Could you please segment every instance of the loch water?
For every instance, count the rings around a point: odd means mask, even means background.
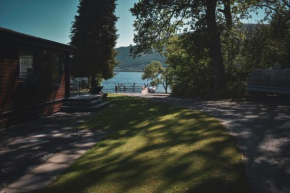
[[[136,86],[143,86],[151,83],[149,82],[151,81],[143,80],[142,79],[142,73],[144,72],[116,72],[116,74],[113,78],[108,80],[104,80],[101,84],[101,86],[105,86],[104,87],[102,91],[109,93],[115,93],[115,85],[118,84],[122,84],[126,85],[131,86],[135,83]],[[136,93],[140,93],[141,91],[141,89],[133,91],[132,89],[129,89],[125,91],[117,91],[120,92],[124,92],[131,93],[135,92]],[[156,92],[164,93],[165,91],[162,85],[158,85]]]

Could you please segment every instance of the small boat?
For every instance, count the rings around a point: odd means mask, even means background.
[[[151,93],[155,93],[156,91],[156,87],[151,87],[151,85],[148,89],[148,92]]]

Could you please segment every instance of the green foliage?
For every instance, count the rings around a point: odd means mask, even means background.
[[[246,78],[242,80],[247,80],[249,73],[253,71],[253,69],[258,68],[270,68],[277,64],[281,65],[283,67],[289,66],[290,60],[290,25],[289,21],[290,17],[290,4],[285,1],[270,1],[253,0],[249,1],[252,5],[251,10],[260,9],[264,9],[266,15],[263,21],[267,21],[270,24],[249,25],[244,33],[246,37],[241,50],[237,58],[237,63],[239,63],[242,68],[241,70],[245,75]]]
[[[153,1],[141,0],[130,10],[136,18],[134,26],[137,32],[134,39],[136,45],[130,49],[135,55],[150,50],[154,47],[164,52],[171,71],[170,75],[172,80],[171,87],[174,95],[199,96],[211,94],[211,90],[227,82],[227,89],[224,87],[214,94],[218,93],[224,96],[230,96],[243,95],[250,74],[254,69],[261,68],[269,68],[279,64],[284,67],[290,65],[290,5],[288,1],[273,1],[251,0],[245,2],[225,0],[219,1],[196,1],[192,0],[186,1]],[[258,9],[264,9],[266,14],[265,20],[270,24],[248,25],[241,24],[238,20],[250,17],[250,12],[258,12]],[[173,36],[179,32],[179,36]],[[184,32],[181,34],[181,28]]]
[[[288,14],[289,15],[285,16],[278,14],[274,15],[273,19],[271,22],[271,37],[274,41],[275,49],[273,50],[273,54],[275,54],[278,63],[283,66],[286,67],[290,67],[290,10],[288,10]]]
[[[225,70],[225,74],[227,81],[227,89],[223,91],[222,95],[231,97],[245,94],[247,82],[250,74],[254,69],[263,68],[272,68],[276,63],[284,67],[290,67],[290,25],[289,21],[290,15],[289,6],[284,2],[273,1],[266,4],[263,1],[263,7],[261,1],[249,1],[247,5],[242,5],[238,8],[245,11],[246,7],[253,6],[250,10],[254,10],[258,8],[267,7],[266,11],[269,24],[240,24],[237,19],[231,28],[222,31],[221,36],[222,53]],[[196,30],[189,36],[188,34],[177,37],[166,49],[167,62],[174,69],[173,73],[175,78],[172,84],[172,92],[176,95],[180,95],[201,96],[209,93],[213,78],[209,70],[211,67],[207,48],[206,36],[202,36],[202,30]],[[241,18],[246,15],[240,16]]]
[[[157,86],[160,84],[162,84],[164,88],[166,93],[168,92],[168,88],[170,84],[171,80],[171,74],[170,76],[171,70],[171,68],[164,68],[160,62],[158,61],[153,61],[145,67],[144,72],[142,75],[142,79],[145,80],[143,79],[151,80],[151,83],[149,83],[153,86]]]
[[[254,69],[263,68],[270,68],[277,64],[284,66],[289,66],[290,57],[289,44],[290,40],[289,35],[290,26],[288,22],[282,23],[281,19],[277,22],[278,19],[274,18],[269,25],[262,24],[250,25],[240,24],[236,24],[229,30],[222,34],[221,39],[223,56],[227,81],[227,90],[223,91],[222,95],[231,97],[244,95],[246,90],[245,88],[250,74]],[[173,70],[173,80],[171,88],[174,95],[197,96],[203,96],[208,94],[213,84],[213,79],[212,68],[208,51],[206,44],[206,38],[201,30],[188,35],[177,36],[171,39],[168,44],[165,55],[167,58],[167,62]]]
[[[132,14],[137,17],[134,24],[137,34],[135,34],[134,41],[137,44],[131,48],[131,52],[135,55],[150,51],[152,47],[156,48],[160,51],[162,51],[170,38],[178,33],[183,33],[183,35],[188,35],[195,34],[195,31],[202,30],[207,40],[206,44],[209,51],[209,56],[213,67],[214,81],[214,89],[217,90],[224,87],[226,82],[225,76],[225,72],[221,50],[221,46],[220,35],[221,31],[230,29],[233,23],[233,15],[235,16],[246,8],[242,7],[238,7],[239,3],[235,1],[225,0],[220,1],[216,0],[197,1],[193,0],[185,1],[176,0],[170,1],[156,1],[140,0],[131,10]],[[191,50],[193,55],[196,50]]]
[[[110,78],[114,75],[113,70],[118,63],[115,59],[117,53],[114,48],[116,44],[117,37],[115,23],[116,25],[117,18],[114,13],[116,6],[115,0],[80,0],[80,3],[78,7],[78,15],[76,15],[71,30],[71,45],[75,47],[73,54],[72,65],[72,75],[76,76],[95,77],[100,77],[106,79]]]
[[[240,65],[238,66],[233,70],[237,71],[238,70],[243,76],[239,77],[240,79],[244,77],[243,81],[247,81],[249,75],[254,69],[259,68],[268,68],[274,65],[276,62],[271,61],[273,57],[273,55],[269,55],[269,51],[268,47],[271,40],[269,40],[269,26],[260,24],[255,25],[247,26],[247,28],[245,32],[244,31],[245,37],[245,39],[243,43],[240,51],[236,59],[236,64]]]
[[[172,70],[171,73],[172,78],[172,82],[171,86],[173,95],[195,96],[199,96],[204,95],[208,93],[212,87],[214,83],[213,74],[213,69],[210,61],[209,55],[209,51],[206,45],[207,43],[205,32],[201,30],[199,30],[194,33],[187,35],[179,36],[181,37],[176,36],[171,39],[168,44],[165,55],[167,58],[167,62]]]
[[[245,37],[241,49],[236,58],[234,65],[236,66],[234,70],[236,78],[242,81],[248,81],[249,74],[255,69],[262,68],[271,68],[275,65],[278,64],[284,67],[289,67],[290,61],[290,26],[289,21],[285,21],[284,17],[280,18],[282,15],[275,15],[269,24],[260,24],[249,26],[245,32],[244,31]]]

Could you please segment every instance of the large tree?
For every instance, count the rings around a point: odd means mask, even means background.
[[[137,17],[134,25],[137,32],[134,38],[135,45],[131,50],[134,55],[138,55],[139,53],[146,52],[154,47],[162,50],[164,47],[164,42],[168,40],[173,35],[179,32],[185,34],[191,33],[199,29],[205,29],[207,32],[209,50],[214,71],[215,84],[214,89],[216,91],[226,86],[226,79],[221,48],[220,31],[219,23],[224,23],[226,28],[230,28],[232,25],[232,20],[231,5],[235,5],[233,0],[173,0],[169,1],[159,0],[140,0],[131,10],[132,14]],[[183,32],[179,30],[183,28]]]
[[[113,69],[118,64],[115,58],[117,54],[114,48],[116,44],[117,36],[116,24],[117,18],[115,14],[116,4],[115,0],[80,0],[80,3],[78,7],[78,15],[76,15],[71,30],[71,45],[75,47],[73,54],[72,65],[72,73],[77,76],[91,77],[91,86],[92,90],[99,83],[101,78],[108,79],[113,76]]]

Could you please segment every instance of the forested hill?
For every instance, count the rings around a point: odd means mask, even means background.
[[[145,54],[140,57],[136,57],[134,60],[132,56],[130,56],[130,46],[126,46],[128,47],[120,47],[115,49],[119,52],[119,54],[116,58],[120,63],[115,69],[115,71],[143,71],[147,64],[148,64],[155,60],[158,61],[160,61],[163,65],[163,66],[167,67],[167,65],[165,65],[165,57],[157,52],[152,54]],[[256,27],[258,25],[256,24],[245,24],[243,25],[245,29],[250,30]],[[180,37],[183,34],[179,34]]]
[[[156,52],[157,53],[149,54],[145,54],[139,57],[136,57],[134,60],[132,56],[130,56],[130,46],[126,47],[121,47],[116,49],[119,53],[119,54],[116,58],[120,63],[115,69],[115,71],[143,71],[147,64],[148,64],[155,60],[158,61],[160,61],[165,67],[164,63],[165,61],[165,57]]]

